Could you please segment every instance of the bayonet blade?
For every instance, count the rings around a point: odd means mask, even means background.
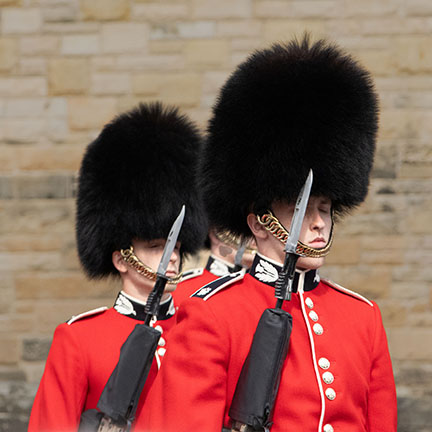
[[[185,214],[185,206],[183,205],[181,210],[178,216],[174,222],[169,233],[164,249],[162,257],[157,270],[157,275],[162,277],[166,277],[165,276],[170,259],[175,247],[183,222]]]
[[[246,241],[243,240],[240,244],[235,256],[234,263],[236,267],[242,267],[242,264],[241,264],[243,256],[245,252],[247,244]]]
[[[296,249],[300,234],[303,221],[308,203],[312,185],[313,181],[313,174],[312,170],[310,170],[307,178],[298,196],[295,207],[288,236],[285,247],[285,253],[296,253]]]

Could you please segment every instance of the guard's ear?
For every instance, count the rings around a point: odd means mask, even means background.
[[[256,239],[264,239],[268,238],[268,231],[261,225],[257,219],[257,215],[253,214],[254,213],[249,213],[247,217],[247,222],[249,227],[255,238]]]
[[[114,251],[112,254],[112,262],[115,268],[122,274],[126,273],[128,269],[127,266],[127,265],[119,251]]]

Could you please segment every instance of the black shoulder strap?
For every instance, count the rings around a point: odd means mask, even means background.
[[[243,279],[244,275],[244,271],[240,271],[235,273],[231,273],[221,277],[211,282],[197,290],[191,297],[197,297],[202,299],[205,301],[218,292],[222,290],[237,281]]]

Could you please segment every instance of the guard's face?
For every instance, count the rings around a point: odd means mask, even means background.
[[[162,256],[166,241],[165,239],[157,239],[155,240],[132,240],[132,246],[134,247],[135,253],[142,262],[147,265],[155,271],[156,271],[162,258]],[[169,262],[166,274],[169,278],[177,276],[180,268],[180,242],[177,242]],[[174,291],[176,285],[170,284],[166,284],[165,291]],[[154,282],[151,283],[153,288]]]
[[[148,241],[136,239],[132,241],[132,245],[134,248],[135,255],[145,264],[155,271],[157,270],[162,256],[166,241],[165,239],[157,239]],[[180,265],[180,244],[178,241],[171,256],[169,264],[167,269],[166,276],[170,278],[174,277],[178,274]],[[129,268],[128,272],[131,279],[136,286],[144,288],[149,292],[151,291],[154,285],[154,282],[139,274],[138,274],[133,268]],[[176,286],[173,284],[166,284],[165,292],[173,292]]]
[[[303,222],[299,240],[305,244],[314,248],[324,248],[329,240],[332,223],[331,206],[331,201],[327,198],[323,197],[311,196],[309,200],[307,210]],[[274,214],[285,228],[289,231],[294,210],[295,204],[288,204],[279,202],[272,206]],[[322,266],[324,262],[324,257],[318,258],[300,257],[297,263],[297,268],[302,269],[316,269]],[[283,244],[279,242],[278,252],[281,263],[284,261],[285,256]]]

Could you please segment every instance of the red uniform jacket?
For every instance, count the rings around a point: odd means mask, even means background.
[[[396,432],[396,398],[394,381],[384,328],[377,305],[350,291],[329,282],[320,281],[317,271],[297,273],[295,285],[297,289],[291,300],[284,302],[284,308],[293,315],[293,327],[288,354],[282,372],[281,381],[274,412],[272,432],[292,431],[313,432]],[[203,288],[180,307],[177,316],[177,325],[170,335],[170,347],[164,359],[164,364],[149,394],[145,409],[137,420],[135,430],[155,432],[208,431],[220,432],[222,426],[229,427],[231,423],[228,413],[241,369],[248,353],[257,324],[264,309],[275,307],[274,286],[280,267],[275,263],[257,254],[249,274],[223,277]]]
[[[137,324],[142,324],[144,320],[144,305],[121,292],[113,309],[101,308],[78,316],[58,326],[55,332],[42,379],[31,412],[29,427],[30,432],[69,432],[78,430],[81,413],[86,410],[95,408],[105,385],[118,361],[121,347]],[[166,334],[174,322],[172,300],[163,304],[159,316],[162,320],[156,322],[153,326],[160,329],[162,333],[157,352],[157,360],[164,354]],[[137,412],[141,409],[147,392],[157,373],[157,362],[153,362],[140,402]]]

